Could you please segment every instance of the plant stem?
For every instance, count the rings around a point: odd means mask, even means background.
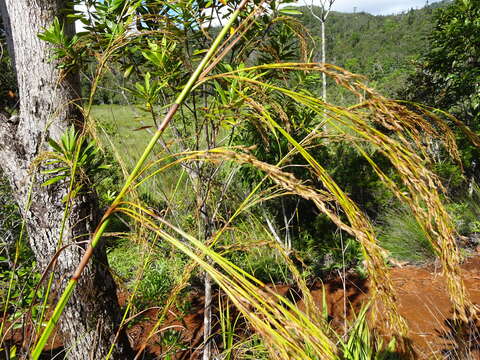
[[[243,0],[216,38],[205,56],[189,79],[182,91],[178,96],[150,141],[141,157],[127,179],[122,189],[105,213],[90,242],[74,274],[68,283],[62,295],[55,308],[51,318],[48,323],[32,353],[32,359],[37,360],[61,315],[83,271],[93,254],[93,253],[110,221],[110,216],[121,201],[134,181],[154,147],[180,106],[188,96],[203,70],[220,45],[226,35],[239,15],[242,9],[248,2],[248,0]]]

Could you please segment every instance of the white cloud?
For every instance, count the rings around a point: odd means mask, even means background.
[[[426,5],[426,0],[336,0],[333,6],[333,10],[343,12],[353,13],[356,8],[356,12],[367,12],[376,15],[383,15],[396,14],[413,8],[414,9],[421,8]],[[302,5],[304,4],[303,0],[299,0],[298,5]],[[318,5],[319,1],[313,0],[314,5]],[[430,3],[436,2],[440,0],[429,0]],[[312,0],[307,0],[308,4],[310,4]]]

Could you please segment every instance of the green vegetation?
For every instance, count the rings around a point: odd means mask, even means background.
[[[434,18],[436,9],[444,7],[449,2],[444,0],[417,10],[411,9],[400,14],[383,16],[376,16],[362,12],[356,13],[343,13],[333,12],[329,15],[326,34],[327,56],[326,62],[340,66],[354,73],[366,76],[369,86],[373,87],[386,96],[397,96],[398,92],[404,88],[408,77],[415,72],[415,64],[429,46],[429,37],[434,27]],[[314,53],[318,54],[320,50],[320,25],[306,8],[301,7],[302,15],[301,20],[317,43]],[[334,101],[340,101],[344,100],[345,93],[337,93]],[[314,7],[314,12],[319,12]]]
[[[268,15],[258,16],[256,5],[242,2],[227,11],[231,22],[220,29],[212,27],[203,7],[219,12],[221,5],[183,1],[175,2],[92,1],[95,21],[79,13],[73,15],[87,23],[87,32],[69,39],[58,20],[39,37],[57,46],[54,55],[66,73],[82,69],[93,75],[82,79],[88,97],[81,109],[86,120],[80,131],[71,128],[57,141],[49,139],[50,150],[37,159],[50,177],[42,186],[69,186],[65,200],[65,217],[69,217],[73,198],[97,194],[104,214],[92,231],[89,249],[106,245],[110,269],[126,299],[119,329],[127,329],[132,320],[152,306],[161,310],[145,342],[156,340],[166,360],[189,348],[182,331],[165,324],[174,307],[179,318],[189,314],[192,294],[204,293],[205,322],[213,322],[212,331],[204,336],[204,349],[226,359],[385,359],[415,358],[408,340],[408,325],[398,311],[393,284],[387,264],[390,258],[417,264],[439,260],[460,332],[478,316],[460,275],[461,254],[469,253],[476,240],[459,249],[459,234],[467,238],[480,233],[477,177],[471,160],[464,176],[461,160],[472,159],[480,142],[476,134],[460,126],[462,119],[476,132],[478,124],[478,86],[468,79],[478,79],[478,64],[471,64],[478,52],[479,9],[473,0],[446,2],[394,16],[332,13],[327,22],[329,65],[315,63],[309,56],[319,51],[304,32],[307,28],[317,41],[318,25],[305,8],[302,16],[268,2]],[[2,202],[0,231],[8,233],[0,255],[3,318],[17,325],[32,306],[34,322],[38,316],[35,305],[49,302],[50,283],[44,282],[47,292],[36,291],[40,276],[20,230],[21,216],[5,217],[7,212],[18,211],[11,201]],[[357,272],[368,279],[372,297],[342,331],[329,322],[327,303],[315,304],[308,286],[323,276]],[[51,305],[47,327],[40,323],[27,351],[38,359],[90,257],[88,249],[75,275]],[[398,103],[383,97],[404,94],[420,83],[426,88]],[[284,297],[269,289],[267,283],[289,285],[293,290]],[[319,98],[322,73],[328,77],[329,103]],[[442,101],[432,102],[425,94],[431,90],[445,93]],[[0,197],[11,198],[11,189],[0,184]],[[459,45],[468,40],[466,56]],[[215,304],[213,316],[208,316],[210,302]],[[0,338],[8,332],[2,323]],[[411,100],[422,101],[426,106],[412,104]],[[377,313],[383,324],[372,321]],[[220,348],[208,350],[212,341]],[[457,114],[458,121],[445,112]]]
[[[0,16],[0,112],[6,111],[12,111],[18,104],[18,92],[16,84],[15,73],[13,70],[11,57],[7,55],[9,55],[5,46],[6,42],[4,30],[3,21]]]
[[[379,239],[382,245],[385,249],[389,251],[391,256],[396,259],[404,261],[417,262],[424,262],[434,259],[434,252],[428,239],[421,227],[409,209],[400,209],[387,210],[384,215],[384,223],[381,223]]]
[[[407,86],[402,94],[404,98],[443,110],[454,115],[477,134],[480,129],[480,100],[479,93],[480,73],[478,60],[480,56],[478,41],[480,34],[480,4],[476,1],[454,1],[450,6],[440,9],[435,16],[435,26],[429,37],[431,45],[423,52],[416,72],[409,77]],[[480,154],[477,147],[472,144],[469,136],[458,130],[456,134],[467,176],[478,179],[477,170],[477,160]],[[452,119],[451,124],[459,129],[462,128]]]

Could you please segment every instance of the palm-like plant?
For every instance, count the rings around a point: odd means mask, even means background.
[[[74,191],[78,193],[88,179],[92,179],[97,175],[99,171],[108,169],[110,166],[102,164],[102,159],[100,155],[100,149],[96,146],[94,141],[90,141],[83,136],[72,126],[61,137],[58,142],[50,138],[48,142],[53,151],[44,155],[49,158],[43,163],[48,169],[42,171],[43,174],[52,176],[42,184],[44,187],[72,177],[79,176],[81,179],[73,179],[72,182],[77,185]]]

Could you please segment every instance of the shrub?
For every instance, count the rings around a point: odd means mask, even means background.
[[[379,222],[379,237],[381,245],[390,252],[392,257],[399,260],[420,263],[425,262],[434,258],[434,252],[425,233],[411,212],[403,207],[387,210]]]

